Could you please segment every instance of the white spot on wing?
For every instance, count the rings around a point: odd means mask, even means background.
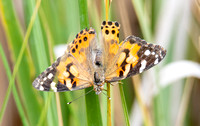
[[[36,85],[34,85],[37,89],[39,85],[39,84],[40,83],[36,83]]]
[[[49,73],[48,77],[50,80],[53,76],[53,74],[51,73]]]
[[[44,81],[48,78],[44,77],[43,80]]]
[[[152,55],[155,55],[155,52],[152,52]]]
[[[158,55],[155,55],[155,58],[158,58]]]
[[[147,61],[146,60],[142,60],[140,70],[139,68],[139,73],[143,72],[146,66]]]
[[[42,86],[40,86],[39,90],[43,91],[44,89],[44,87]]]
[[[127,76],[127,75],[130,70],[130,65],[132,64],[128,64],[125,66],[125,70],[123,75],[126,76]]]
[[[51,89],[55,92],[57,92],[57,89],[56,84],[57,83],[53,82],[49,85],[51,85]]]
[[[147,50],[143,53],[147,56],[151,53],[149,52],[151,51]]]
[[[65,77],[69,77],[69,72],[64,71],[63,74]]]
[[[72,87],[71,80],[70,79],[66,79],[66,84],[67,88],[71,89]]]
[[[157,58],[154,62],[155,65],[158,64],[158,60]]]
[[[48,68],[51,70],[54,68],[51,66]]]

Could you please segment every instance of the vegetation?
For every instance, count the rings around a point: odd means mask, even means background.
[[[33,80],[55,60],[54,51],[55,47],[61,44],[66,44],[72,41],[76,34],[82,29],[86,27],[94,27],[99,34],[101,22],[106,19],[106,12],[104,0],[99,1],[89,0],[61,0],[57,1],[49,0],[22,0],[18,2],[11,0],[0,0],[0,75],[4,75],[0,79],[1,83],[0,88],[0,102],[0,125],[23,125],[27,126],[44,125],[53,126],[58,125],[62,126],[73,125],[94,125],[96,126],[107,125],[107,97],[102,94],[98,96],[93,92],[75,101],[71,105],[66,104],[92,89],[92,88],[70,92],[63,92],[59,93],[49,92],[42,92],[35,90],[32,86]],[[117,21],[121,24],[120,39],[121,41],[129,35],[134,35],[145,39],[146,41],[161,45],[167,49],[167,55],[161,63],[152,69],[141,74],[125,80],[120,84],[111,87],[111,119],[112,125],[157,126],[167,126],[172,125],[181,126],[200,125],[200,106],[199,94],[200,90],[199,80],[200,76],[200,20],[199,16],[200,12],[200,0],[171,1],[159,0],[113,0],[110,5],[109,18],[111,20]],[[14,99],[14,104],[8,104]],[[14,110],[9,114],[9,109]]]

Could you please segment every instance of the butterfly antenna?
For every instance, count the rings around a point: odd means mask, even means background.
[[[111,99],[111,98],[107,96],[108,95],[104,92],[102,92],[110,101]],[[107,90],[106,89],[102,90],[107,92]]]
[[[87,95],[88,94],[94,90],[92,88],[91,90],[86,93],[85,93],[82,95],[78,97],[70,102],[66,103],[69,104],[70,104],[75,101],[82,97]]]

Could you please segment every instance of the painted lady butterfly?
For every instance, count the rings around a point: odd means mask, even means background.
[[[60,57],[49,67],[34,80],[33,85],[36,89],[43,91],[50,91],[59,92],[77,90],[93,86],[96,94],[100,94],[104,87],[104,84],[108,82],[112,83],[126,78],[142,72],[152,67],[160,62],[164,58],[166,54],[166,50],[161,47],[162,46],[150,44],[143,40],[139,38],[134,36],[130,36],[120,43],[119,42],[119,34],[120,24],[117,22],[103,21],[101,28],[101,35],[99,40],[97,39],[95,30],[91,28],[89,29],[85,29],[78,33],[72,43],[69,44],[63,56]]]

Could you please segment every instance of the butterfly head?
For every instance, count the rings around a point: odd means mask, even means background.
[[[104,91],[104,83],[101,83],[101,85],[95,85],[94,83],[94,90],[97,95],[101,93],[102,91],[103,89]]]
[[[100,72],[94,72],[94,92],[95,90],[96,94],[100,94],[101,92],[104,88],[104,79],[101,75]]]

